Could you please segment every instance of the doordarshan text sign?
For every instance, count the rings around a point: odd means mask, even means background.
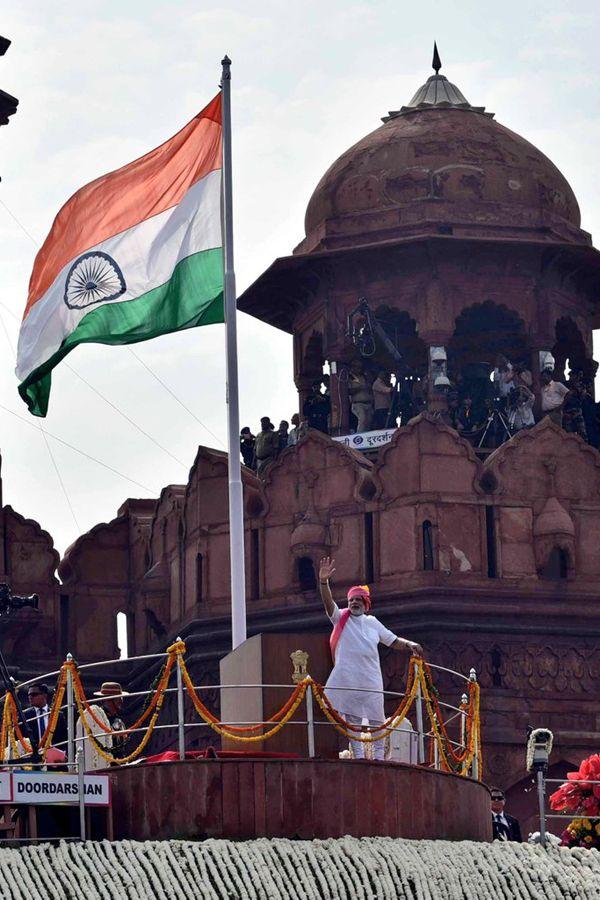
[[[39,805],[46,804],[66,804],[75,805],[79,803],[79,787],[77,775],[64,773],[34,772],[16,772],[8,775],[12,783],[11,797],[10,801],[16,805],[29,804]],[[108,775],[85,775],[84,782],[84,798],[86,806],[110,806],[110,784]]]
[[[396,428],[389,429],[370,431],[357,434],[346,435],[332,438],[336,441],[342,443],[346,446],[356,450],[367,451],[375,449],[390,442],[396,430]]]

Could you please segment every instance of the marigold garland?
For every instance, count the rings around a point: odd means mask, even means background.
[[[6,694],[4,702],[1,725],[0,728],[0,751],[3,755],[8,742],[8,730],[9,700],[10,694]]]
[[[469,682],[469,698],[466,721],[467,725],[464,749],[459,752],[455,751],[445,725],[437,697],[432,690],[432,680],[430,667],[422,660],[420,668],[423,691],[423,696],[431,723],[434,738],[439,750],[442,768],[448,771],[463,775],[467,774],[472,765],[479,744],[480,726],[479,701],[479,685],[475,682]]]
[[[18,760],[32,752],[30,741],[24,735],[18,720],[18,713],[14,699],[11,694],[6,694],[0,733],[0,745],[3,753],[6,746],[10,742],[12,752]],[[39,743],[38,748],[42,761],[45,761],[47,750],[50,748],[56,727],[66,685],[66,663],[61,669],[52,704],[49,710],[47,726]],[[23,748],[24,753],[19,752],[18,744]]]
[[[139,756],[149,741],[156,724],[164,699],[164,689],[159,697],[156,705],[156,709],[139,744],[128,756],[119,758],[108,752],[100,743],[94,734],[91,726],[85,713],[85,707],[81,700],[78,692],[75,693],[76,702],[82,723],[89,739],[92,743],[99,755],[110,764],[122,765],[131,761]],[[124,733],[123,731],[115,731],[111,730],[111,735],[116,734],[120,735]]]
[[[105,724],[95,716],[93,709],[85,696],[82,684],[74,662],[66,664],[72,666],[75,699],[82,723],[88,737],[101,757],[111,764],[118,765],[123,765],[138,757],[142,752],[149,741],[159,716],[161,710],[173,667],[177,659],[185,650],[185,645],[182,641],[178,641],[167,648],[168,659],[161,678],[150,703],[142,713],[136,722],[127,729],[116,731],[112,729],[107,729]],[[125,757],[116,757],[107,751],[97,739],[85,713],[87,712],[94,722],[101,726],[103,731],[110,735],[121,735],[133,732],[141,723],[145,721],[154,710],[146,731],[137,747]]]
[[[467,718],[467,723],[471,723],[470,737],[466,742],[465,751],[457,754],[454,750],[436,711],[433,701],[428,691],[425,679],[423,679],[423,696],[429,718],[431,722],[434,739],[438,747],[442,769],[462,775],[467,775],[473,763],[478,743],[478,736],[480,731],[478,701],[477,707],[473,709],[473,714]],[[478,691],[473,691],[474,695],[478,698]]]
[[[180,656],[179,661],[185,686],[196,711],[207,724],[220,735],[239,742],[249,743],[267,740],[277,734],[292,717],[304,698],[308,685],[313,681],[309,676],[297,685],[290,699],[286,704],[287,710],[275,726],[265,733],[251,736],[244,736],[231,730],[234,726],[222,726],[218,719],[209,711],[200,698],[196,691],[182,656]],[[262,723],[257,727],[263,727]]]
[[[333,724],[337,731],[349,739],[364,743],[372,743],[389,736],[406,716],[415,699],[420,684],[433,732],[433,739],[439,750],[442,769],[466,776],[472,765],[479,742],[480,723],[479,718],[479,685],[472,681],[469,686],[469,703],[467,713],[467,733],[465,743],[465,749],[461,752],[455,752],[445,726],[437,697],[437,692],[433,687],[429,666],[421,658],[413,658],[410,663],[409,676],[405,698],[398,708],[382,725],[370,727],[352,725],[344,719],[328,700],[322,686],[314,684],[316,698],[326,718]],[[366,736],[355,734],[369,730],[370,734]]]
[[[411,688],[395,712],[381,726],[368,727],[370,734],[366,736],[356,733],[359,729],[366,732],[368,729],[353,725],[345,720],[338,711],[334,709],[327,697],[322,686],[313,683],[315,696],[320,707],[326,717],[339,733],[351,740],[363,743],[372,743],[380,740],[391,734],[406,717],[415,699],[419,683],[418,679],[414,679]]]
[[[406,716],[411,703],[409,696],[415,697],[417,688],[414,676],[415,668],[410,664],[405,695],[397,708],[384,722],[377,726],[356,725],[345,720],[342,716],[333,706],[327,697],[324,686],[313,683],[315,694],[318,692],[322,699],[326,703],[330,713],[335,718],[339,725],[358,734],[367,733],[378,733],[387,728],[395,729]]]
[[[133,732],[139,728],[151,714],[156,706],[160,698],[167,688],[171,673],[175,660],[174,655],[169,655],[163,671],[163,675],[159,682],[150,702],[142,713],[134,723],[126,729],[118,732],[119,735]],[[81,700],[86,710],[96,725],[102,729],[106,734],[116,734],[116,732],[95,716],[92,705],[86,697],[80,676],[74,663],[66,664],[72,666],[74,692]]]
[[[379,726],[363,726],[348,722],[330,702],[323,687],[308,676],[296,686],[280,710],[263,723],[246,726],[225,725],[206,707],[196,690],[184,659],[186,649],[184,641],[178,641],[167,648],[167,657],[150,701],[136,721],[124,731],[114,731],[95,715],[93,707],[86,697],[79,671],[74,661],[68,660],[61,669],[46,728],[39,746],[43,760],[51,745],[70,672],[75,700],[87,737],[101,757],[111,764],[123,765],[138,757],[148,744],[161,711],[174,665],[180,666],[184,686],[198,715],[220,736],[243,743],[263,742],[274,736],[291,720],[310,688],[326,719],[346,738],[364,743],[379,741],[391,734],[408,714],[420,690],[431,725],[430,762],[434,761],[434,747],[438,747],[439,763],[442,769],[462,775],[468,775],[477,753],[481,761],[480,731],[479,685],[474,681],[469,684],[468,703],[460,705],[466,720],[463,749],[456,751],[448,733],[429,666],[420,658],[411,658],[405,695],[394,712]],[[10,744],[14,757],[21,758],[18,742],[26,753],[32,751],[19,725],[15,702],[10,694],[5,697],[0,730],[0,747]],[[102,745],[94,733],[88,717],[107,735],[132,734],[150,719],[139,745],[125,757],[117,758]]]

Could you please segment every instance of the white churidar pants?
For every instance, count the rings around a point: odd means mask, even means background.
[[[355,759],[361,759],[365,758],[365,748],[366,744],[361,741],[350,739],[353,755]],[[373,742],[374,759],[379,760],[384,760],[385,752],[385,736]],[[355,716],[346,714],[346,718],[349,723],[353,725],[362,725],[362,718]],[[373,727],[381,725],[382,721],[369,720],[369,726]]]

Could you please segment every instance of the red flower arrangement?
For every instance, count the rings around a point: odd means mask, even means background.
[[[567,781],[558,788],[549,798],[551,808],[557,812],[578,813],[586,818],[573,820],[561,836],[561,843],[566,846],[600,847],[600,796],[600,784],[590,783],[595,781],[600,782],[600,754],[594,754],[582,762],[577,772],[567,773]]]

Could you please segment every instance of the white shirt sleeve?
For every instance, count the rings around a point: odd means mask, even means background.
[[[376,617],[372,617],[374,622],[376,624],[378,632],[379,642],[383,643],[386,646],[391,646],[397,638],[395,634],[383,625]]]
[[[333,625],[336,625],[341,615],[340,610],[336,603],[334,601],[334,608],[333,615],[329,616],[328,617]]]

